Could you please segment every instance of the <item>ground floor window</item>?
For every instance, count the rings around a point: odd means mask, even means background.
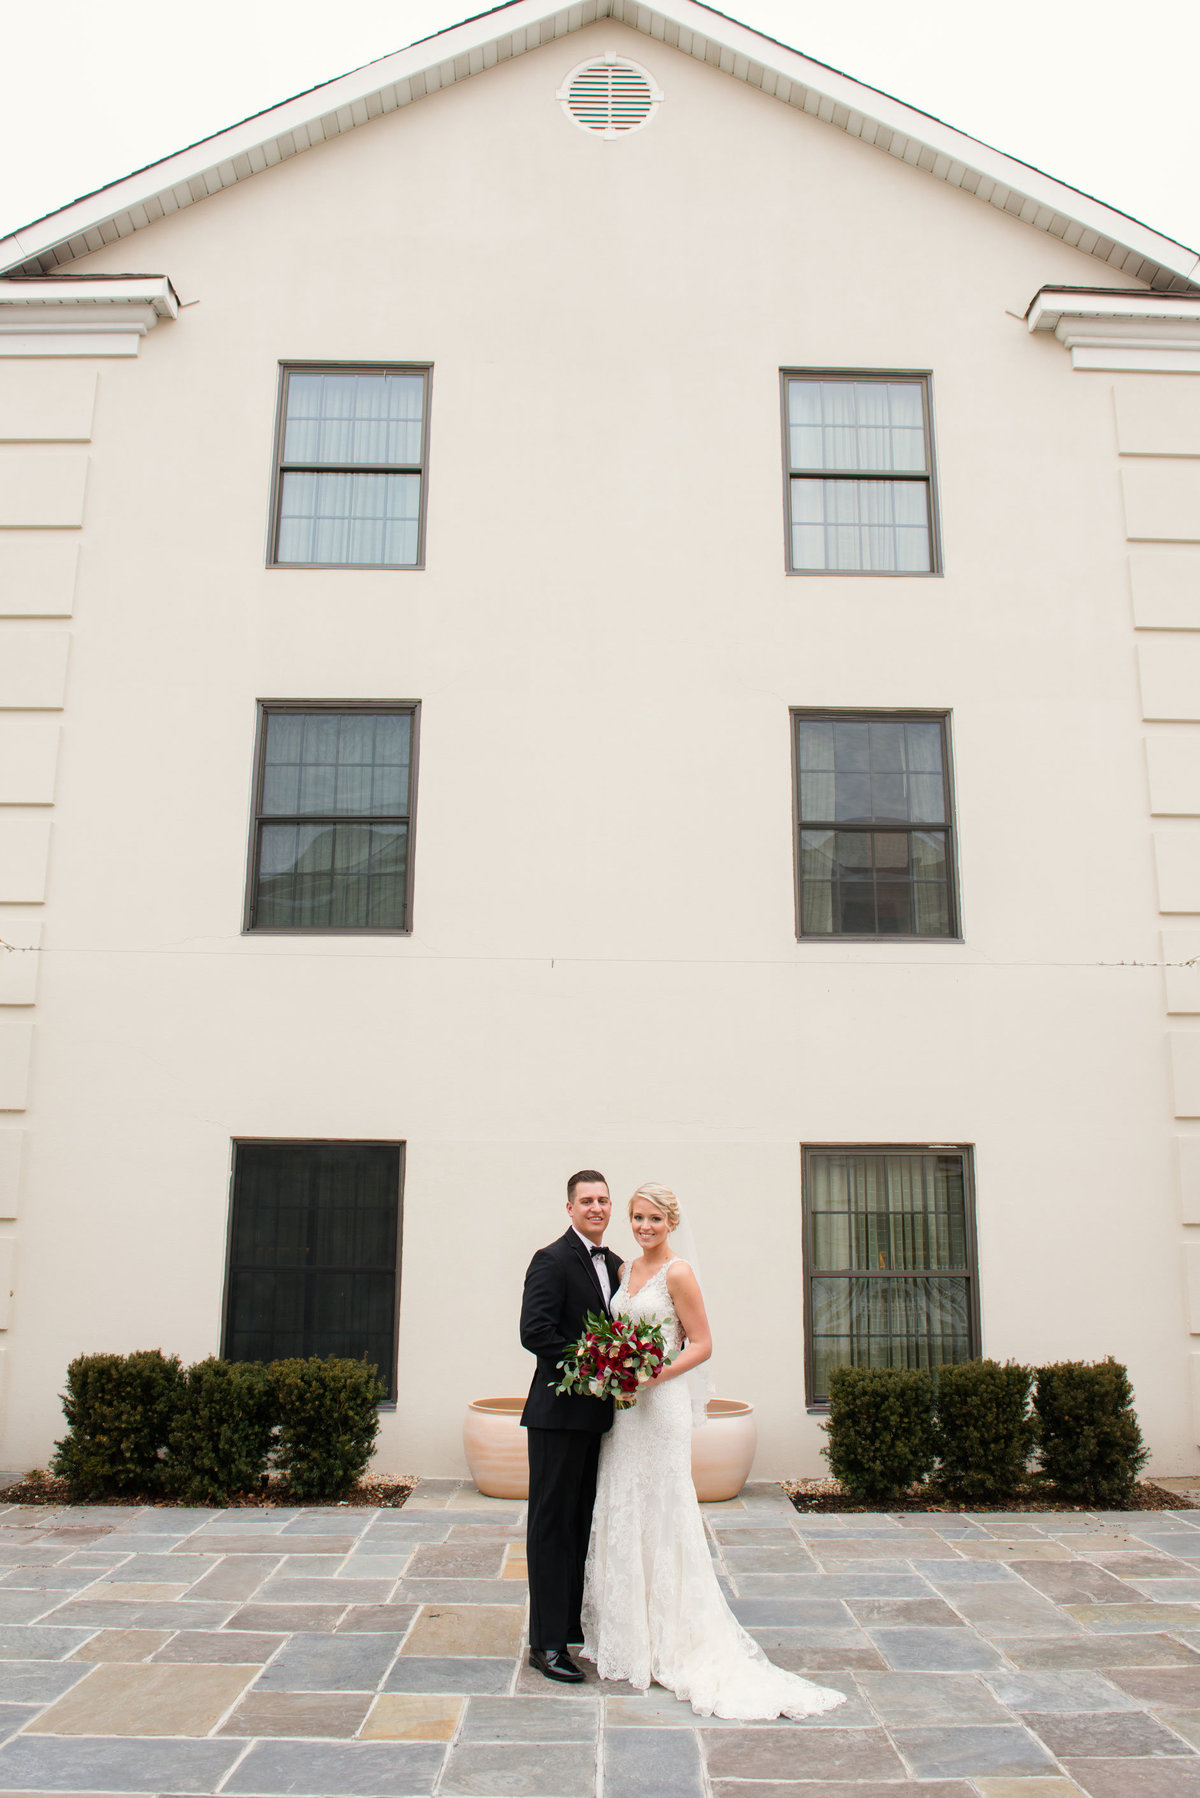
[[[365,1359],[376,1367],[394,1399],[400,1262],[403,1144],[281,1141],[235,1143],[223,1354],[229,1359],[266,1362],[277,1358],[333,1355]]]
[[[806,1384],[809,1404],[827,1403],[830,1375],[838,1366],[929,1367],[970,1359],[979,1352],[974,1216],[970,1151],[962,1147],[842,1146],[803,1149],[805,1257],[807,1284],[806,1331]]]

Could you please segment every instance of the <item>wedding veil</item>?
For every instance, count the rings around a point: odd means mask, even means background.
[[[682,1375],[691,1401],[693,1427],[699,1427],[707,1421],[707,1403],[716,1390],[712,1370],[712,1358]],[[688,1218],[681,1208],[680,1222],[671,1234],[670,1245],[673,1252],[690,1265],[703,1294],[704,1288],[703,1274],[697,1258],[695,1235]]]

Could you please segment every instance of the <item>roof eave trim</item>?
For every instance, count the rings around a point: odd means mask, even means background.
[[[585,0],[568,7],[547,7],[546,0],[510,0],[510,4],[456,26],[295,97],[66,206],[0,241],[0,269],[30,270],[73,260],[371,119],[606,18],[657,38],[942,179],[1154,286],[1189,286],[1200,280],[1200,255],[1137,221],[881,92],[806,57],[693,0]]]

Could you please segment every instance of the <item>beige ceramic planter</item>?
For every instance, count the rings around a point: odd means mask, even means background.
[[[525,1402],[523,1397],[496,1397],[476,1400],[469,1404],[463,1426],[463,1445],[470,1474],[480,1492],[488,1497],[523,1499],[528,1496],[528,1467],[526,1434],[519,1421]]]
[[[743,1401],[715,1398],[707,1401],[708,1422],[692,1432],[692,1475],[698,1498],[706,1502],[736,1498],[750,1473],[757,1445],[757,1434],[752,1405]]]
[[[528,1496],[528,1468],[526,1438],[519,1421],[525,1402],[524,1397],[495,1397],[473,1401],[468,1407],[463,1428],[463,1445],[471,1476],[482,1495],[522,1500]],[[708,1403],[708,1422],[692,1434],[692,1474],[698,1497],[706,1502],[736,1497],[748,1477],[756,1449],[756,1429],[752,1405],[741,1401],[714,1399]]]

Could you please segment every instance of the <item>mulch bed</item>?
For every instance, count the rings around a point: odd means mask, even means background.
[[[813,1479],[782,1483],[785,1492],[799,1512],[820,1514],[881,1512],[1018,1513],[1064,1511],[1082,1512],[1096,1510],[1095,1506],[1083,1505],[1057,1498],[1043,1486],[1023,1487],[1009,1502],[1001,1504],[962,1504],[948,1500],[935,1484],[911,1489],[904,1497],[871,1504],[850,1497],[836,1481]],[[1191,1501],[1170,1492],[1151,1481],[1141,1481],[1126,1509],[1152,1511],[1197,1509]]]
[[[403,1506],[417,1482],[417,1476],[367,1478],[361,1481],[340,1501],[299,1501],[289,1497],[282,1483],[271,1478],[261,1493],[231,1498],[216,1509],[258,1508],[269,1509],[279,1507],[322,1510],[347,1507],[398,1508]],[[101,1503],[114,1506],[175,1508],[184,1507],[185,1500],[154,1494],[134,1496],[107,1497],[101,1500],[81,1500],[72,1492],[67,1480],[49,1474],[31,1473],[18,1483],[0,1490],[0,1506],[13,1503],[62,1507],[85,1503]]]

